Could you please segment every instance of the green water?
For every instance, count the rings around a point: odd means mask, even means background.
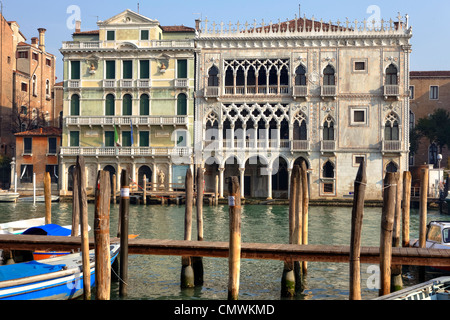
[[[179,285],[181,265],[181,257],[151,256],[130,255],[129,260],[128,299],[134,300],[145,299],[227,299],[228,267],[228,259],[204,258],[204,284],[201,288],[181,290]],[[184,234],[184,206],[136,206],[130,205],[129,234],[137,234],[144,239],[160,239],[183,240]],[[288,243],[288,206],[244,206],[242,216],[242,242],[259,243]],[[280,299],[280,284],[283,268],[283,261],[241,260],[240,300],[272,300]],[[316,263],[310,262],[304,285],[305,289],[300,299],[317,300],[348,300],[349,270],[348,263]],[[349,245],[351,228],[351,208],[323,207],[311,207],[309,217],[309,243],[327,245]],[[228,206],[211,207],[204,205],[204,241],[228,241]],[[9,204],[0,203],[0,223],[24,219],[43,217],[45,210],[44,204],[35,205],[26,203]],[[381,208],[365,208],[362,236],[362,246],[379,246]],[[63,203],[55,203],[52,207],[52,222],[61,225],[71,225],[71,204]],[[378,297],[378,290],[368,288],[367,281],[372,274],[369,269],[369,265],[361,264],[361,286],[363,300]],[[116,237],[119,206],[114,204],[111,208],[111,235]],[[418,237],[418,211],[413,209],[411,213],[411,239]],[[414,273],[407,272],[404,276],[405,284],[410,285],[417,283]],[[446,219],[436,211],[429,211],[428,220],[439,220]],[[118,283],[113,283],[112,288],[112,299],[118,299]],[[89,205],[89,220],[93,227],[94,206]],[[193,235],[197,234],[194,208]]]

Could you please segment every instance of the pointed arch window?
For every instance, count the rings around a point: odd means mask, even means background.
[[[394,113],[390,113],[386,119],[385,128],[385,140],[390,141],[400,141],[399,124],[398,118]]]
[[[398,71],[397,67],[393,64],[390,64],[386,70],[386,85],[398,85]]]
[[[331,117],[328,117],[325,122],[324,124],[323,133],[323,140],[326,141],[334,141],[335,139],[335,133],[334,122]]]
[[[336,85],[335,76],[335,72],[334,68],[330,65],[329,65],[324,69],[323,76],[324,74],[323,81],[323,85],[328,86],[332,86]]]
[[[218,68],[216,66],[212,66],[208,73],[208,86],[211,87],[218,87],[219,85],[219,77],[218,79],[219,72]]]
[[[298,86],[306,86],[306,70],[304,66],[302,65],[301,65],[296,69],[295,76],[295,85]]]
[[[335,168],[333,164],[329,161],[328,161],[324,164],[322,174],[323,178],[328,178],[332,179],[335,178]]]
[[[298,113],[294,119],[294,140],[301,141],[305,141],[308,139],[307,132],[307,119],[305,115],[301,112],[299,113]]]

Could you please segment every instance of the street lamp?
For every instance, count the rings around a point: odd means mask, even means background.
[[[438,164],[439,172],[438,170],[439,178],[439,187],[440,189],[441,182],[440,167],[441,161],[443,157],[442,154],[438,154],[437,156]],[[443,179],[442,180],[443,182]]]

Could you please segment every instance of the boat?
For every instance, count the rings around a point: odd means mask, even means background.
[[[45,196],[36,196],[34,200],[34,197],[29,197],[19,198],[18,201],[21,202],[45,202]],[[59,200],[59,196],[51,196],[51,202],[58,202]]]
[[[435,279],[431,280],[424,283],[400,290],[391,294],[376,298],[375,300],[441,300],[450,300],[450,277],[442,277]]]
[[[81,252],[39,261],[33,261],[10,265],[0,266],[0,300],[70,300],[80,297],[83,293],[83,277]],[[90,250],[90,260],[91,286],[95,286],[95,250]],[[111,264],[115,261],[120,250],[120,244],[113,244],[110,246]]]
[[[20,195],[18,193],[3,191],[1,192],[0,193],[0,202],[16,202]]]
[[[427,225],[426,240],[426,248],[435,249],[450,249],[450,221],[432,221]],[[447,272],[450,272],[450,267],[432,267],[435,269]],[[411,242],[411,247],[419,247],[419,240],[417,239],[412,241]]]
[[[39,218],[24,220],[22,220],[11,222],[0,224],[0,234],[21,234],[30,228],[43,225],[45,224],[45,218],[41,217],[43,218]]]

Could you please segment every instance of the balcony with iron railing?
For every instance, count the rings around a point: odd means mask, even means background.
[[[398,153],[402,152],[402,141],[392,140],[382,140],[382,153]]]
[[[182,126],[188,126],[188,116],[89,116],[85,117],[81,116],[69,116],[65,118],[65,126],[74,126],[115,125],[119,126],[122,125],[131,125],[131,124],[139,126],[140,125],[145,126],[156,125],[161,126],[165,125]]]

